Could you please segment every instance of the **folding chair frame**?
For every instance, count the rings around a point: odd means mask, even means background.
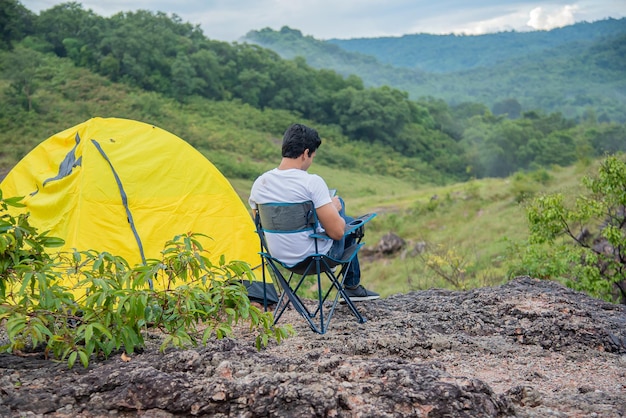
[[[281,289],[279,300],[274,311],[274,325],[278,322],[287,308],[291,305],[306,321],[312,330],[320,334],[325,334],[341,297],[359,323],[367,322],[346,293],[343,283],[350,264],[362,246],[361,240],[363,236],[363,225],[376,215],[371,214],[356,220],[346,227],[345,235],[355,234],[356,242],[344,251],[341,259],[336,259],[324,254],[318,254],[317,239],[332,239],[325,234],[315,233],[318,224],[317,215],[311,202],[283,203],[258,205],[255,220],[256,228],[260,238],[261,248],[260,254],[263,260],[262,267],[262,275],[264,286],[266,282],[266,265],[274,279],[274,283],[278,283]],[[307,257],[295,265],[288,265],[270,254],[265,237],[265,232],[271,230],[264,229],[262,212],[270,210],[277,207],[281,207],[289,212],[292,206],[297,213],[306,213],[306,219],[291,221],[287,220],[277,228],[287,228],[273,232],[286,233],[305,230],[312,231],[311,236],[315,241],[315,253]],[[316,275],[317,285],[317,302],[313,309],[308,307],[298,293],[307,276]],[[330,283],[325,291],[322,285],[322,276],[327,278]],[[336,291],[329,306],[324,306],[334,289]],[[289,270],[289,278],[285,277],[281,269]],[[338,274],[334,273],[337,266],[341,266]]]

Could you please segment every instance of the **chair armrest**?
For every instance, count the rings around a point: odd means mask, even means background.
[[[370,213],[361,216],[346,224],[344,235],[347,235],[355,231],[360,228],[372,219],[378,214],[374,213]]]

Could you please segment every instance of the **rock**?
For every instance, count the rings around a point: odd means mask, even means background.
[[[376,246],[376,251],[385,255],[393,254],[401,251],[405,244],[405,241],[397,235],[391,232],[389,232],[382,237]]]
[[[380,417],[436,417],[581,416],[622,417],[626,409],[624,361],[626,350],[620,343],[626,336],[626,307],[597,300],[553,282],[521,277],[503,285],[463,292],[438,289],[415,291],[357,304],[368,321],[359,325],[345,306],[339,306],[326,335],[313,334],[293,310],[288,310],[282,318],[293,325],[298,334],[279,345],[273,343],[259,352],[254,347],[254,337],[244,325],[236,330],[237,339],[209,340],[205,347],[159,352],[160,338],[148,338],[149,346],[125,362],[118,353],[105,360],[93,358],[88,369],[77,366],[70,370],[66,365],[35,357],[24,358],[5,354],[0,355],[0,416],[9,418],[27,416],[66,417],[159,417],[186,416],[209,417],[280,417],[284,416],[337,417],[373,416]]]

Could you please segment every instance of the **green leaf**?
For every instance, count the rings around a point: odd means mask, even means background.
[[[7,333],[11,339],[14,339],[16,335],[17,335],[26,328],[27,320],[25,316],[21,315],[18,315],[11,318],[7,321],[6,326]]]
[[[79,352],[80,359],[82,364],[84,368],[87,368],[89,364],[89,356],[85,351],[81,350]]]
[[[93,336],[93,329],[94,325],[92,324],[88,324],[85,328],[85,332],[84,336],[85,344],[89,344]]]
[[[40,237],[40,240],[43,246],[48,248],[52,248],[61,247],[65,244],[65,240],[55,237]]]
[[[12,198],[7,198],[3,199],[3,202],[7,204],[8,206],[19,207],[26,207],[26,205],[20,202],[25,198],[23,197],[10,197]]]
[[[70,369],[73,368],[75,362],[77,358],[78,354],[76,351],[72,351],[68,358],[68,366]]]
[[[250,320],[251,324],[255,324],[254,325],[259,323],[259,317],[258,310],[255,308],[253,307],[247,311],[250,317]]]

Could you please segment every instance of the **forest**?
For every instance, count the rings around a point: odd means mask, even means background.
[[[548,113],[557,111],[569,118],[582,118],[589,109],[593,109],[599,120],[624,122],[626,79],[625,67],[626,18],[601,20],[592,23],[582,22],[548,31],[517,32],[513,31],[472,36],[452,35],[411,34],[399,37],[318,40],[302,34],[299,30],[283,27],[278,32],[268,28],[249,32],[244,39],[276,51],[284,58],[302,57],[315,68],[331,68],[344,75],[357,74],[368,87],[387,85],[406,91],[413,100],[431,96],[443,99],[449,104],[454,105],[466,101],[485,103],[495,114],[507,113],[511,117],[516,117],[523,111],[538,109]],[[517,109],[512,108],[508,103],[514,103]]]
[[[304,120],[316,126],[339,150],[324,157],[321,162],[359,171],[443,184],[487,177],[505,177],[517,172],[555,166],[567,166],[579,160],[626,150],[626,126],[621,122],[599,117],[591,104],[580,117],[568,118],[558,111],[548,112],[541,109],[522,109],[516,98],[505,100],[492,108],[479,101],[448,102],[442,98],[431,96],[413,99],[407,91],[387,85],[368,87],[361,77],[355,74],[343,75],[332,69],[312,67],[303,57],[283,58],[276,52],[253,43],[229,43],[208,39],[198,27],[182,21],[178,16],[145,11],[125,12],[104,18],[74,2],[57,5],[36,15],[14,0],[1,3],[0,74],[0,122],[5,129],[0,138],[3,144],[3,170],[8,169],[35,144],[11,137],[28,121],[50,119],[55,106],[46,100],[46,90],[53,90],[67,99],[78,98],[85,90],[95,88],[85,83],[114,83],[125,86],[134,94],[150,94],[152,99],[136,104],[148,118],[156,116],[155,97],[171,101],[180,109],[235,106],[240,117],[235,124],[280,137],[287,120]],[[231,143],[203,142],[192,133],[187,139],[199,148],[232,151],[252,149],[243,139],[231,139]],[[622,46],[608,39],[605,43],[607,66],[624,75],[619,59]],[[253,178],[258,170],[239,167],[220,158],[217,164],[233,177]],[[259,152],[250,162],[273,158],[271,150],[255,145]],[[275,121],[258,123],[255,119],[259,114],[272,115]],[[227,119],[233,115],[231,110],[222,115]],[[14,144],[13,151],[5,150],[8,144]]]

